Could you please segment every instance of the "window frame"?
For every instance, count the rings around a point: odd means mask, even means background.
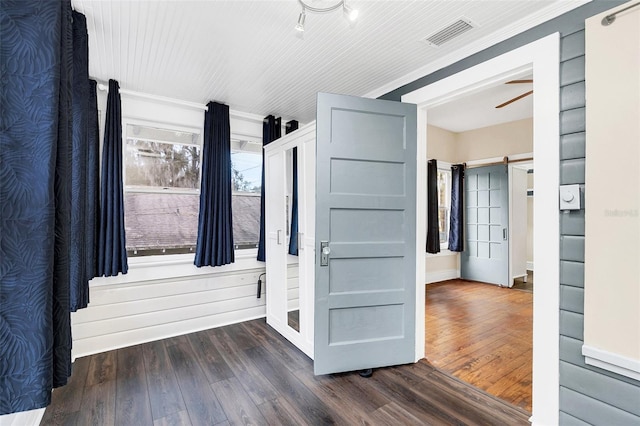
[[[199,196],[201,191],[200,187],[202,179],[202,165],[204,146],[204,127],[187,126],[170,122],[155,121],[123,116],[122,119],[122,172],[123,198],[129,193],[153,193],[187,195]],[[180,145],[196,146],[200,146],[200,160],[199,181],[197,189],[179,188],[171,188],[135,186],[126,184],[126,153],[128,136],[127,131],[129,125],[146,127],[170,131],[198,134],[198,144],[182,144]],[[187,249],[164,248],[150,249],[144,250],[141,254],[138,249],[127,250],[127,258],[144,258],[150,256],[159,256],[163,257],[170,256],[195,255],[196,243],[194,240],[194,244]],[[162,143],[173,143],[166,141],[156,141]]]
[[[196,146],[200,146],[200,163],[202,166],[203,154],[203,128],[198,128],[181,125],[177,125],[172,123],[165,123],[139,119],[122,117],[122,138],[123,142],[122,146],[123,164],[123,192],[150,193],[165,193],[188,194],[200,195],[200,191],[202,167],[200,168],[199,177],[199,187],[194,190],[185,188],[181,189],[173,188],[169,188],[151,187],[151,189],[146,189],[142,187],[130,186],[126,186],[126,166],[124,162],[126,157],[125,152],[127,144],[127,127],[130,125],[135,125],[170,131],[199,134],[199,144],[182,144],[180,145]],[[173,144],[172,142],[164,141],[156,141],[156,142]]]
[[[173,131],[195,133],[199,134],[200,158],[200,164],[202,165],[204,150],[204,120],[202,126],[191,126],[163,120],[152,120],[122,115],[122,138],[123,174],[122,178],[123,190],[123,198],[127,192],[144,193],[167,193],[200,195],[200,186],[197,190],[168,188],[164,189],[155,188],[151,189],[126,187],[126,174],[125,155],[128,125],[137,125]],[[231,128],[230,141],[231,152],[238,151],[245,151],[257,154],[262,158],[263,148],[261,135],[255,135],[248,131],[235,132]],[[157,259],[160,264],[162,259],[182,259],[186,256],[192,259],[195,254],[195,244],[190,251],[175,252],[171,249],[148,250],[147,254],[134,253],[134,250],[127,250],[127,255],[132,263],[145,263],[152,259]],[[237,258],[253,257],[257,256],[257,248],[259,241],[254,244],[239,245],[234,243],[234,250]],[[257,147],[252,150],[243,149],[242,143],[247,143]],[[242,193],[247,195],[252,193],[234,192],[232,185],[232,194]],[[250,196],[260,197],[262,193],[255,193]],[[201,185],[202,175],[201,167],[199,180]],[[240,147],[234,146],[234,142],[239,143]]]
[[[438,172],[444,172],[448,174],[447,184],[445,196],[446,204],[446,211],[448,212],[449,224],[447,227],[447,232],[445,233],[447,237],[446,241],[440,241],[440,247],[442,251],[448,251],[448,230],[450,226],[451,204],[451,188],[452,176],[451,169],[452,163],[447,162],[439,160],[437,160],[437,168]],[[439,202],[438,209],[438,215],[440,212],[440,208],[442,207]],[[424,198],[428,200],[428,196]],[[431,254],[434,255],[439,255],[437,254]],[[439,185],[438,188],[439,191]]]
[[[448,238],[450,226],[451,206],[451,187],[452,175],[450,167],[446,168],[442,167],[438,163],[438,172],[444,173],[447,177],[445,180],[445,216],[446,226],[444,234],[445,236],[445,240],[440,239],[441,248],[448,249]],[[439,204],[439,209],[443,207]]]
[[[261,157],[261,162],[263,158],[262,151],[262,140],[252,136],[234,133],[231,133],[230,142],[231,146],[230,149],[231,153],[238,152],[243,152],[255,154]],[[238,254],[238,250],[244,252],[248,250],[257,250],[259,243],[259,241],[252,243],[239,244],[234,241],[234,249]],[[233,187],[233,175],[232,178],[232,196],[240,194],[253,197],[261,197],[261,192],[253,193],[254,192],[235,191]],[[255,146],[258,148],[252,149],[244,149],[248,146]],[[261,163],[261,169],[265,165]]]

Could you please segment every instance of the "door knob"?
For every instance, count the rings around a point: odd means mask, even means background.
[[[329,246],[329,242],[327,241],[321,241],[320,246],[320,251],[321,257],[320,262],[320,266],[328,266],[328,261],[331,250]]]

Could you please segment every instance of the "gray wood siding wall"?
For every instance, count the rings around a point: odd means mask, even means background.
[[[585,210],[561,212],[560,227],[560,410],[560,425],[640,425],[640,382],[585,364],[581,351],[583,342]],[[560,184],[581,184],[581,202],[584,207],[585,185],[585,36],[584,29],[561,36],[561,54],[560,177]]]
[[[583,342],[584,278],[584,209],[561,215],[560,242],[561,246],[560,263],[561,302],[560,311],[560,425],[640,425],[640,382],[586,365],[581,352]],[[581,196],[584,200],[585,138],[585,96],[584,92],[585,74],[584,62],[585,48],[584,23],[586,19],[625,2],[625,0],[593,0],[580,7],[430,74],[417,79],[382,96],[382,99],[401,101],[401,96],[461,71],[556,32],[561,32],[561,99],[562,111],[560,119],[561,137],[561,184],[581,184]],[[616,75],[612,69],[612,79]]]

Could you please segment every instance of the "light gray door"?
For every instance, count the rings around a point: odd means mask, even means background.
[[[465,279],[496,284],[503,286],[509,286],[509,264],[508,259],[509,243],[508,175],[506,166],[501,165],[466,169],[465,174],[465,203],[466,209],[465,216],[466,230],[464,251],[461,255],[461,277]]]
[[[365,369],[414,362],[415,351],[416,233],[416,105],[322,93],[318,95],[317,116],[316,203],[316,256],[314,365],[315,375]]]

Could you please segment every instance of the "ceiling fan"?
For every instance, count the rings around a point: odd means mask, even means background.
[[[495,108],[502,108],[512,103],[532,94],[533,94],[533,90],[531,90],[527,92],[513,98],[501,104],[496,106]],[[506,82],[504,83],[507,84],[528,84],[533,83],[533,79],[525,79],[521,80],[514,80]]]

